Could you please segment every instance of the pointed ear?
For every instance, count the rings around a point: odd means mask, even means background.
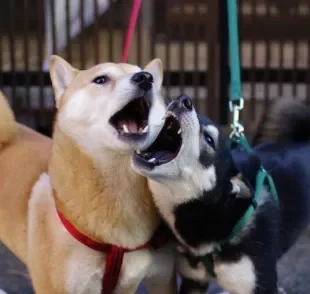
[[[55,95],[56,105],[57,109],[59,107],[59,103],[62,96],[67,88],[72,82],[78,73],[79,71],[71,66],[70,64],[60,57],[56,55],[53,55],[50,59],[50,74],[51,80]]]
[[[230,179],[231,185],[231,189],[230,194],[235,195],[236,198],[241,198],[245,199],[253,197],[252,196],[251,190],[249,188],[240,178],[236,177]]]
[[[161,60],[159,59],[154,59],[146,65],[144,69],[144,71],[146,71],[152,74],[154,79],[154,84],[157,91],[160,91],[162,86],[163,80],[163,64]]]

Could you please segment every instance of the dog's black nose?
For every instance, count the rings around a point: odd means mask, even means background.
[[[147,91],[151,88],[153,81],[153,77],[150,73],[142,71],[137,73],[132,76],[132,81],[138,85],[142,90]]]
[[[178,98],[179,106],[181,108],[185,108],[187,110],[191,111],[193,109],[193,105],[191,100],[188,96],[184,95],[183,95]]]

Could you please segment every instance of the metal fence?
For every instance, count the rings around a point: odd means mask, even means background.
[[[48,57],[55,53],[61,55],[76,67],[85,68],[100,62],[120,60],[126,28],[128,23],[132,1],[123,0],[11,0],[1,2],[0,19],[0,87],[8,96],[19,120],[43,132],[49,133],[55,109],[48,71]],[[153,57],[160,57],[165,65],[164,94],[172,98],[184,92],[194,98],[195,104],[199,111],[222,123],[227,123],[228,95],[229,78],[228,74],[226,0],[144,0],[129,57],[129,62],[144,65]],[[246,103],[243,119],[250,124],[266,106],[271,99],[286,95],[292,96],[310,102],[310,36],[308,29],[310,22],[310,0],[239,0],[239,10],[243,90]]]

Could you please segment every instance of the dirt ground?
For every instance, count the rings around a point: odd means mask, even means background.
[[[310,227],[290,251],[283,257],[278,266],[280,285],[286,289],[287,294],[306,294],[310,293]],[[4,246],[0,244],[0,288],[4,290],[9,294],[33,294],[29,277],[25,268]],[[208,294],[215,294],[221,291],[213,284]],[[138,293],[141,294],[146,294],[145,290],[141,288]]]

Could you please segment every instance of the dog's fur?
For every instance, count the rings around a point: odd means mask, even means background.
[[[136,147],[143,145],[151,136],[138,141],[121,139],[109,122],[110,117],[135,98],[145,95],[152,100],[151,115],[159,115],[163,101],[159,93],[162,81],[162,66],[159,60],[151,61],[145,69],[153,74],[154,82],[150,89],[142,93],[140,88],[132,81],[133,74],[142,71],[140,67],[127,64],[104,63],[83,71],[72,68],[68,63],[59,57],[53,56],[51,60],[51,77],[56,99],[57,113],[52,140],[15,123],[12,113],[2,96],[0,102],[0,141],[4,145],[0,153],[0,240],[18,256],[28,267],[36,293],[101,293],[101,281],[105,268],[105,254],[93,250],[80,243],[68,233],[58,218],[55,207],[55,199],[60,210],[79,230],[98,241],[128,248],[134,248],[145,243],[151,239],[159,223],[159,217],[148,188],[146,179],[133,171],[130,166],[130,155]],[[134,293],[143,279],[150,293],[176,293],[174,275],[174,252],[170,243],[163,248],[155,251],[150,248],[126,253],[115,293]],[[103,84],[97,84],[92,81],[98,76],[103,77]],[[53,188],[57,192],[53,196]]]
[[[7,101],[1,91],[0,92],[0,118],[1,116],[0,125],[0,151],[4,145],[9,143],[10,142],[15,138],[17,133],[17,129],[14,115]]]
[[[185,107],[181,97],[169,105],[168,110],[180,122],[182,141],[181,149],[175,158],[161,165],[146,164],[141,157],[144,151],[134,155],[133,164],[137,171],[149,177],[150,187],[157,205],[164,218],[171,228],[180,244],[179,270],[183,278],[181,293],[205,293],[211,278],[201,259],[206,254],[211,253],[214,260],[214,269],[218,283],[225,289],[235,294],[277,294],[277,281],[276,262],[292,245],[308,224],[310,213],[310,192],[309,188],[310,174],[310,110],[298,102],[281,100],[271,107],[260,126],[256,136],[256,141],[268,140],[270,142],[255,146],[253,154],[238,149],[229,151],[227,140],[220,128],[205,117],[198,116],[193,108],[191,110]],[[280,200],[279,206],[265,187],[261,191],[257,208],[241,232],[223,245],[221,252],[214,251],[216,245],[228,237],[234,226],[252,202],[257,172],[261,164],[270,172],[274,179]]]

